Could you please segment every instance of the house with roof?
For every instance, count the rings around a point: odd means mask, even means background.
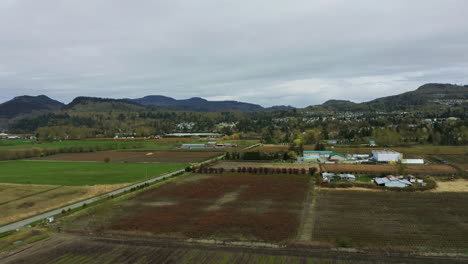
[[[306,161],[314,161],[318,162],[326,160],[333,154],[333,151],[303,151],[303,160]]]
[[[351,174],[338,174],[323,172],[322,175],[322,183],[326,184],[329,183],[337,181],[355,181],[356,179],[357,178],[353,175]]]
[[[347,159],[346,155],[340,153],[334,152],[330,155],[329,160],[330,161],[341,162],[347,160]]]
[[[397,177],[392,175],[388,175],[388,176],[380,178],[374,178],[374,183],[380,186],[391,187],[404,188],[408,186],[412,186],[413,185],[412,181],[407,178],[400,176]]]

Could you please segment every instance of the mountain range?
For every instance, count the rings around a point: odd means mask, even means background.
[[[152,95],[134,99],[119,99],[88,97],[77,97],[70,103],[66,105],[58,101],[52,99],[44,95],[37,96],[19,96],[7,102],[0,104],[0,120],[5,120],[35,113],[40,113],[64,109],[69,109],[77,111],[97,111],[124,110],[135,111],[144,110],[148,108],[160,110],[189,111],[202,112],[225,111],[281,111],[294,109],[294,107],[288,106],[277,106],[266,108],[256,104],[234,101],[209,101],[203,98],[195,97],[188,99],[179,100],[169,97],[158,95]],[[468,101],[468,85],[439,84],[431,83],[422,86],[415,90],[397,95],[379,98],[368,102],[356,103],[345,100],[330,100],[320,105],[309,106],[305,109],[321,109],[339,111],[388,111],[401,110],[408,111],[434,107],[456,103],[466,104]]]

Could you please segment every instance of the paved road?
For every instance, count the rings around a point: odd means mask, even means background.
[[[124,192],[129,190],[134,187],[147,183],[151,183],[170,177],[174,175],[186,171],[183,169],[176,171],[153,178],[133,184],[128,186],[105,194],[85,200],[69,205],[50,211],[13,223],[0,227],[0,233],[8,231],[17,229],[32,223],[36,221],[40,220],[59,214],[64,210],[72,209],[80,207],[84,204],[89,204],[103,199],[107,199],[111,195],[116,195]]]

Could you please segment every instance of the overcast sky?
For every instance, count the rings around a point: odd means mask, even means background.
[[[75,96],[90,96],[120,98],[135,98],[147,95],[167,95],[178,99],[201,97],[211,100],[238,100],[264,105],[291,105],[300,107],[322,103],[328,99],[346,99],[359,102],[412,90],[427,82],[468,84],[468,1],[464,0],[271,0],[169,0],[165,1],[91,0],[0,0],[0,103],[23,94],[33,95],[44,94],[68,104]]]

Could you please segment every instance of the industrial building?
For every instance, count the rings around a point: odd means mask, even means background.
[[[384,149],[386,150],[372,150],[372,155],[374,159],[378,162],[381,162],[394,163],[402,159],[403,158],[403,154],[399,152],[392,150]]]

